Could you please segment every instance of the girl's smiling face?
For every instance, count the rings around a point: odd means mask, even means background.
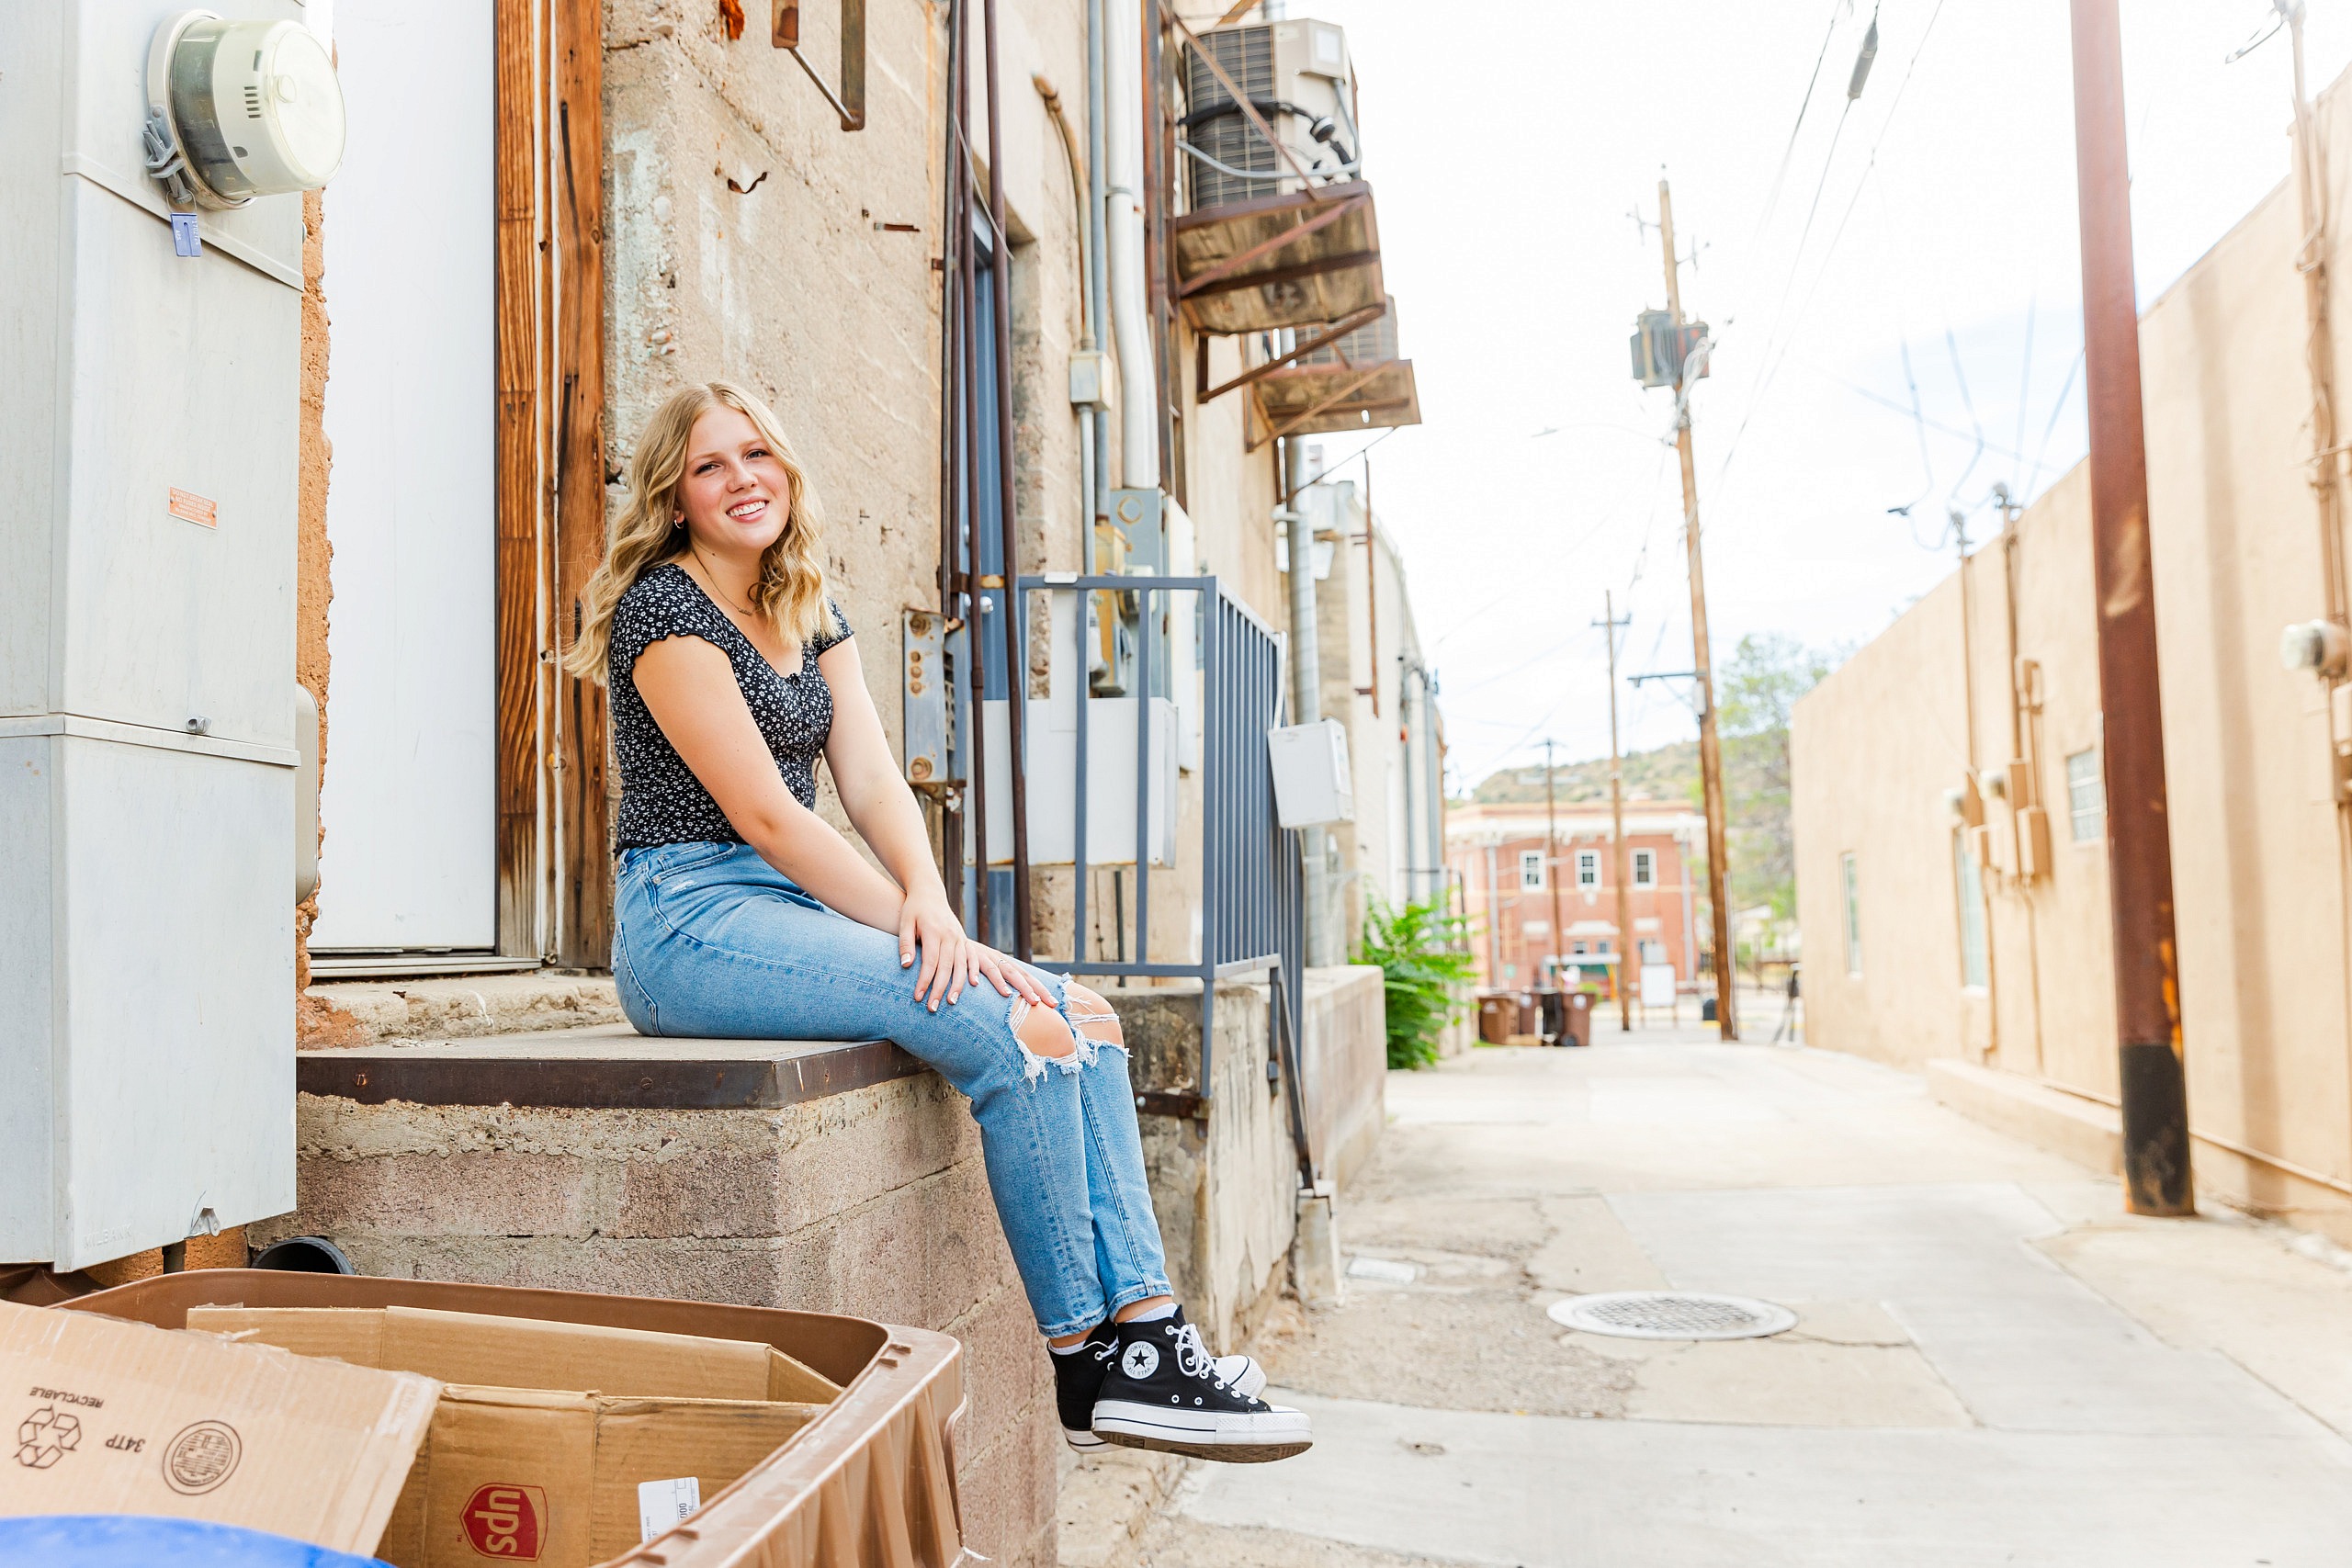
[[[757,556],[778,537],[789,519],[791,481],[780,457],[746,413],[722,406],[704,413],[693,425],[679,497],[686,525],[695,542],[714,554]]]

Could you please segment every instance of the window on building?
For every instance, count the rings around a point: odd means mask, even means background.
[[[1970,853],[1966,834],[1955,833],[1952,839],[1954,849],[1962,981],[1964,987],[1982,989],[1988,985],[1984,912],[1980,870],[1973,853]]]
[[[1842,857],[1842,885],[1847,965],[1849,976],[1859,976],[1861,972],[1861,947],[1859,926],[1858,873],[1856,856],[1849,852]]]
[[[1544,856],[1542,851],[1526,851],[1520,853],[1520,885],[1522,891],[1541,891],[1544,886]]]
[[[1656,862],[1655,852],[1648,850],[1637,850],[1633,852],[1633,885],[1638,888],[1653,887],[1656,884]]]
[[[1579,889],[1589,890],[1598,888],[1600,881],[1600,857],[1598,851],[1579,851],[1577,854],[1577,885]]]
[[[2065,765],[2072,841],[2078,843],[2098,841],[2103,835],[2104,791],[2097,748],[2089,748],[2067,756]]]

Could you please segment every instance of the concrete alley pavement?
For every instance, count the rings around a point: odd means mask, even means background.
[[[1937,1106],[1916,1077],[1853,1057],[1657,1031],[1620,1035],[1610,1020],[1591,1050],[1482,1049],[1429,1072],[1391,1074],[1387,1140],[1343,1211],[1348,1302],[1294,1323],[1262,1348],[1281,1399],[1313,1412],[1318,1446],[1301,1460],[1266,1466],[1194,1466],[1139,1544],[1153,1567],[1445,1562],[1650,1568],[1928,1564],[2338,1565],[2352,1540],[2352,1284],[2333,1248],[2223,1212],[2194,1222],[2140,1221],[2122,1213],[2118,1186]],[[1710,1343],[1623,1340],[1561,1330],[1544,1309],[1571,1294],[1654,1286],[1764,1296],[1797,1312],[1796,1328],[1774,1338]]]

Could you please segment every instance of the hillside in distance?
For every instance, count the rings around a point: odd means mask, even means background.
[[[1624,755],[1622,765],[1626,799],[1695,801],[1699,794],[1697,741],[1692,739]],[[1545,796],[1544,768],[1539,764],[1498,770],[1476,786],[1471,798],[1486,804],[1542,803]],[[1554,770],[1556,798],[1559,802],[1606,802],[1610,793],[1610,762],[1606,757],[1573,762],[1561,762]]]

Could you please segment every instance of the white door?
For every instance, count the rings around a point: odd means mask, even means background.
[[[350,131],[345,165],[323,195],[324,295],[331,326],[323,425],[333,446],[327,529],[333,551],[327,750],[322,778],[320,912],[311,949],[491,948],[494,933],[494,336],[493,34],[488,0],[338,0],[333,28]]]

